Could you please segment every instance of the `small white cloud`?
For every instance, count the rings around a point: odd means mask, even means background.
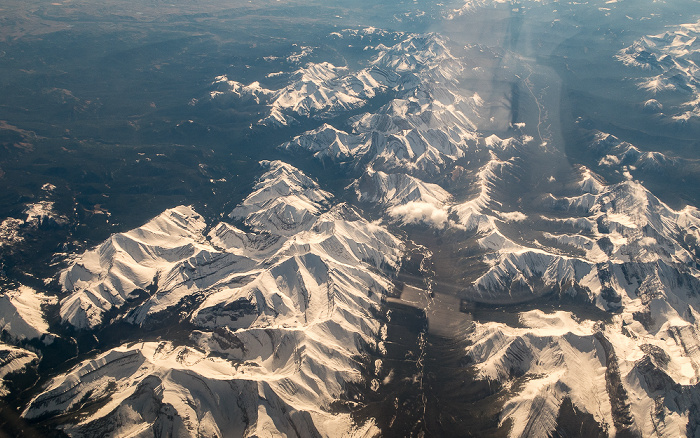
[[[415,201],[406,204],[393,207],[387,211],[393,217],[399,219],[404,223],[416,223],[423,222],[429,225],[439,228],[444,228],[448,219],[448,212],[444,209],[426,202]]]
[[[527,216],[521,212],[515,211],[513,212],[500,212],[499,214],[502,219],[508,222],[518,222],[523,221],[527,219]]]

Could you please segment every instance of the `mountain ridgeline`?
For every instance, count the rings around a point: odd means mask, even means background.
[[[308,61],[295,70],[274,72],[246,85],[227,73],[213,77],[191,107],[243,109],[256,115],[249,132],[295,132],[274,148],[283,159],[258,161],[256,181],[241,201],[211,221],[190,205],[173,206],[137,228],[113,234],[94,248],[70,254],[68,265],[55,276],[62,292],[57,298],[22,285],[2,296],[3,339],[0,377],[36,373],[42,360],[38,344],[60,346],[92,335],[98,347],[80,353],[27,392],[20,416],[31,425],[70,436],[362,437],[375,436],[700,436],[700,211],[690,203],[680,206],[657,195],[655,182],[673,174],[696,178],[696,159],[686,153],[649,149],[582,117],[565,124],[573,97],[543,82],[561,74],[548,67],[535,72],[536,60],[518,52],[517,41],[505,48],[459,42],[438,32],[411,33],[366,27],[334,31],[327,37],[334,45],[363,48],[358,62],[335,66],[331,59]],[[618,69],[645,74],[630,85],[640,93],[655,93],[633,105],[642,114],[671,129],[695,130],[698,114],[697,24],[678,25],[661,35],[644,35],[608,57]],[[470,2],[443,17],[449,21],[518,14],[550,7],[549,2]],[[29,209],[27,223],[2,222],[6,242],[23,239],[18,230],[45,222],[60,226],[66,221],[46,202]],[[569,36],[567,24],[552,19],[551,28]],[[616,2],[606,2],[598,12],[618,14]],[[583,142],[576,156],[566,154],[573,139]],[[19,383],[7,379],[0,393],[7,395]],[[665,100],[662,91],[686,93]]]

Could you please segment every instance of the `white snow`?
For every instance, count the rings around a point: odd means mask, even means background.
[[[114,306],[121,307],[137,290],[144,290],[154,283],[176,282],[180,265],[198,257],[205,257],[210,248],[201,234],[207,224],[191,207],[180,206],[166,211],[143,226],[129,232],[116,234],[96,248],[81,255],[71,267],[61,273],[60,281],[65,291],[70,292],[69,296],[61,300],[61,318],[79,328],[93,327],[101,323],[103,314]]]
[[[658,35],[647,35],[634,42],[631,46],[624,48],[618,52],[617,59],[628,66],[637,68],[642,76],[638,81],[638,87],[656,98],[644,102],[645,108],[656,112],[665,107],[668,114],[673,120],[682,121],[700,117],[700,109],[697,104],[700,100],[700,69],[697,64],[697,57],[700,52],[700,21],[695,23],[683,24],[676,26],[670,26],[670,30]],[[663,100],[666,93],[680,91],[693,97],[679,105],[664,105],[655,99]]]
[[[448,220],[448,212],[446,209],[437,207],[433,204],[428,202],[413,201],[405,204],[392,207],[388,209],[388,214],[393,217],[398,219],[404,224],[421,222],[429,224],[437,228],[444,228]]]
[[[605,356],[601,346],[594,336],[596,329],[594,321],[578,321],[571,312],[558,311],[548,314],[538,310],[520,313],[521,328],[510,327],[501,323],[489,323],[479,324],[469,338],[475,343],[465,352],[477,362],[476,367],[484,378],[493,379],[514,384],[510,389],[516,394],[507,400],[501,415],[501,423],[508,419],[513,420],[509,436],[547,436],[553,432],[561,403],[565,397],[570,397],[574,405],[591,414],[604,427],[612,430],[612,420],[611,407],[606,389],[605,372]],[[524,373],[523,379],[515,377]]]
[[[587,169],[580,168],[579,196],[550,198],[549,204],[565,218],[541,218],[587,234],[543,233],[544,238],[536,249],[515,243],[496,230],[478,239],[481,247],[489,251],[484,261],[489,265],[488,271],[474,282],[474,287],[484,300],[507,302],[534,297],[541,290],[556,286],[561,294],[578,295],[583,291],[599,308],[618,312],[608,324],[582,320],[570,312],[545,313],[538,311],[521,313],[519,326],[514,327],[501,323],[479,323],[469,338],[474,344],[466,349],[483,378],[499,380],[514,394],[508,397],[501,415],[501,424],[512,419],[510,436],[545,436],[552,433],[563,398],[568,396],[577,409],[590,413],[610,434],[614,430],[610,398],[606,391],[607,358],[600,340],[604,338],[615,353],[632,420],[631,428],[645,435],[675,436],[686,428],[692,395],[677,396],[677,384],[689,389],[698,382],[700,338],[696,335],[700,302],[696,291],[700,286],[700,272],[692,263],[693,257],[680,241],[685,233],[696,239],[700,224],[698,211],[693,206],[675,212],[645,189],[639,182],[630,181],[607,186]],[[581,250],[575,255],[564,255],[555,247],[545,246],[549,241]],[[654,401],[658,396],[676,405],[660,405]]]
[[[24,224],[24,220],[13,218],[5,218],[0,224],[0,247],[5,246],[11,246],[20,242],[24,240],[20,232],[20,227]]]
[[[20,286],[16,289],[6,291],[0,295],[0,329],[8,334],[13,338],[19,340],[26,339],[39,338],[44,334],[49,333],[49,327],[43,315],[42,306],[56,303],[56,299],[42,294],[27,286]]]
[[[210,93],[210,99],[226,104],[227,99],[235,98],[237,105],[246,104],[264,105],[268,108],[267,113],[258,123],[263,125],[282,126],[292,124],[297,117],[327,117],[331,114],[364,106],[369,99],[386,90],[385,78],[381,73],[372,68],[351,72],[345,66],[336,66],[328,62],[308,63],[303,67],[289,74],[288,84],[280,89],[267,89],[257,82],[246,85],[230,79],[225,75],[217,76],[212,84],[214,89]],[[284,75],[283,72],[268,74],[268,78]]]
[[[9,374],[22,372],[32,365],[36,365],[39,361],[37,354],[28,350],[9,345],[0,342],[0,396],[5,396],[9,394],[9,390],[5,385],[4,380]]]
[[[163,421],[180,434],[194,436],[203,431],[220,435],[320,434],[324,436],[371,436],[378,432],[372,420],[357,428],[349,414],[330,413],[330,406],[344,394],[347,383],[362,379],[357,358],[363,346],[377,346],[381,329],[372,312],[393,284],[388,276],[399,268],[402,244],[384,228],[363,219],[356,210],[345,204],[333,204],[332,196],[299,170],[281,161],[260,163],[268,170],[260,177],[249,196],[231,213],[253,231],[247,233],[226,222],[211,228],[208,241],[203,234],[206,224],[189,206],[168,210],[142,227],[111,237],[107,242],[77,258],[74,265],[64,272],[61,279],[70,296],[61,303],[65,320],[81,328],[98,325],[105,310],[121,306],[119,298],[127,297],[134,288],[146,288],[156,277],[157,291],[150,291],[144,302],[122,317],[136,324],[151,324],[157,314],[172,311],[186,297],[201,296],[183,316],[196,327],[186,347],[168,341],[125,344],[84,362],[52,380],[44,391],[32,400],[23,415],[29,418],[66,412],[81,412],[85,399],[106,401],[96,412],[83,413],[79,421],[65,425],[69,434],[77,434],[97,421],[115,426],[120,434],[152,432]],[[92,301],[97,293],[103,293],[104,301]],[[167,412],[152,409],[161,405],[170,406]]]

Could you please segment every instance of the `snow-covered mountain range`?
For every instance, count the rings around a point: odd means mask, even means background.
[[[700,211],[691,205],[674,210],[635,178],[638,172],[661,172],[688,164],[688,160],[656,152],[646,152],[621,138],[597,130],[588,148],[597,158],[597,169],[570,162],[562,145],[548,144],[537,128],[512,120],[497,120],[491,111],[500,96],[482,96],[462,80],[466,74],[489,76],[463,54],[464,48],[437,33],[415,34],[367,29],[334,33],[342,41],[364,42],[367,60],[358,68],[317,61],[280,75],[287,85],[271,90],[256,82],[246,85],[222,74],[211,83],[210,103],[259,108],[258,129],[276,129],[304,121],[304,128],[276,147],[293,162],[297,158],[316,160],[341,175],[347,203],[316,179],[284,161],[266,161],[251,191],[222,221],[212,224],[190,206],[171,207],[138,228],[115,234],[96,247],[75,255],[57,277],[62,291],[60,301],[24,286],[0,296],[0,319],[6,339],[0,377],[37,364],[42,358],[22,342],[53,339],[45,308],[58,307],[59,326],[73,333],[97,333],[109,327],[129,327],[136,335],[103,351],[88,352],[71,367],[51,375],[22,410],[24,419],[54,426],[71,436],[376,436],[386,432],[374,418],[359,420],[355,414],[366,407],[357,387],[378,393],[391,382],[395,362],[387,361],[387,296],[405,307],[417,307],[427,321],[416,342],[424,353],[407,352],[401,360],[416,362],[407,381],[424,383],[435,376],[422,375],[430,334],[430,308],[447,296],[462,310],[450,315],[467,329],[439,335],[454,342],[460,367],[469,373],[469,383],[489,389],[464,403],[497,406],[499,431],[512,437],[561,435],[563,409],[570,409],[603,436],[676,436],[700,434],[700,352]],[[697,95],[693,24],[671,33],[646,38],[619,53],[620,62],[659,73],[641,87],[659,92],[672,86]],[[6,246],[21,241],[21,228],[64,219],[52,213],[52,203],[45,201],[28,206],[25,220],[5,220],[0,228]],[[424,305],[400,300],[401,284],[416,273],[403,264],[418,247],[422,256],[419,283],[426,287]],[[541,105],[528,80],[511,71],[510,78],[530,90],[536,108]],[[506,309],[511,317],[479,317],[480,310]],[[620,175],[620,181],[608,182],[595,170],[603,168]],[[694,118],[692,99],[677,120]],[[644,110],[658,111],[666,105],[648,100]],[[488,2],[467,2],[464,13]]]
[[[313,180],[290,165],[279,161],[261,163],[267,168],[249,196],[231,213],[248,231],[222,221],[205,233],[208,224],[190,206],[171,208],[143,226],[114,236],[98,247],[79,256],[60,278],[69,295],[61,301],[61,318],[77,328],[85,329],[122,320],[135,325],[156,325],[173,315],[191,328],[188,338],[126,343],[82,362],[66,373],[56,377],[29,404],[23,415],[29,419],[68,414],[71,418],[60,427],[70,435],[85,436],[101,431],[123,436],[170,433],[178,435],[259,436],[280,434],[310,436],[371,435],[374,423],[354,424],[349,415],[336,412],[335,404],[343,401],[345,384],[363,379],[358,359],[366,348],[381,349],[381,326],[373,316],[382,296],[392,287],[391,277],[399,267],[402,243],[384,228],[363,219],[351,205],[339,204]]]
[[[619,52],[618,59],[626,65],[635,68],[639,75],[638,87],[648,93],[650,100],[645,102],[645,107],[656,112],[665,112],[674,121],[683,122],[700,117],[700,68],[697,61],[700,45],[697,38],[700,34],[700,22],[679,25],[661,34],[645,36]],[[664,109],[657,99],[665,100],[666,96],[675,94],[683,96],[683,103]]]
[[[518,326],[492,322],[474,324],[467,338],[471,346],[464,352],[480,379],[500,382],[505,399],[500,425],[510,424],[510,436],[544,436],[556,432],[558,415],[566,398],[577,410],[593,417],[603,433],[672,436],[695,432],[697,321],[700,274],[698,268],[700,213],[693,206],[675,212],[629,175],[630,170],[666,169],[675,162],[659,153],[643,153],[633,146],[606,134],[599,134],[591,147],[601,158],[600,166],[617,166],[630,180],[610,185],[586,167],[572,168],[573,177],[559,183],[552,175],[542,174],[534,184],[552,188],[518,212],[506,189],[525,184],[521,177],[534,160],[557,160],[558,151],[541,146],[515,128],[499,137],[479,131],[481,98],[454,80],[469,64],[452,54],[446,42],[435,35],[411,36],[399,44],[379,50],[371,65],[396,75],[395,98],[375,112],[353,116],[344,130],[326,123],[279,146],[295,154],[304,151],[359,176],[351,185],[359,202],[383,206],[385,219],[402,224],[422,223],[450,235],[465,230],[475,234],[476,246],[468,255],[480,254],[484,268],[478,275],[442,277],[445,283],[458,284],[460,298],[482,304],[512,305],[554,296],[609,313],[608,322],[591,320],[570,311],[520,313]],[[454,270],[462,259],[461,248],[450,254]],[[440,294],[439,281],[433,290]]]

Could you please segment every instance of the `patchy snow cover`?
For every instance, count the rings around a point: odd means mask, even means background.
[[[591,415],[607,435],[630,433],[637,435],[668,437],[692,435],[697,426],[692,412],[700,397],[696,388],[697,324],[679,320],[669,323],[666,332],[654,335],[642,330],[629,313],[613,316],[610,322],[604,323],[582,319],[570,312],[559,311],[551,313],[534,310],[520,314],[520,326],[514,327],[495,322],[477,323],[469,338],[473,343],[465,351],[481,378],[500,382],[511,395],[506,402],[500,418],[501,424],[511,419],[510,437],[552,435],[557,425],[558,415],[564,399],[568,398],[577,409]]]
[[[29,367],[34,366],[39,362],[39,358],[36,353],[20,348],[2,343],[0,343],[0,396],[4,396],[8,395],[9,391],[4,381],[7,376],[14,373],[20,373],[26,371]]]
[[[457,80],[468,67],[466,61],[455,56],[444,39],[434,34],[421,35],[409,34],[390,47],[379,45],[372,66],[391,80],[383,82],[395,92],[395,98],[375,112],[360,114],[349,119],[349,129],[342,130],[328,124],[306,132],[281,145],[281,149],[311,153],[319,159],[328,159],[340,166],[358,171],[361,175],[352,186],[359,200],[382,204],[388,217],[403,223],[424,223],[437,228],[448,226],[475,229],[482,233],[494,231],[494,220],[507,217],[496,211],[501,206],[491,201],[492,187],[512,165],[509,160],[524,146],[525,139],[508,138],[502,139],[495,135],[480,137],[475,124],[482,119],[478,111],[484,102],[475,92],[463,89]],[[469,199],[458,202],[436,182],[451,171],[455,180],[462,177],[464,169],[457,164],[458,160],[469,161],[469,156],[478,152],[490,156],[475,174],[476,178],[471,183],[477,194]],[[449,219],[455,213],[456,220]]]
[[[290,74],[286,86],[276,90],[266,89],[257,82],[245,85],[223,75],[216,78],[213,84],[215,90],[210,92],[210,99],[220,101],[233,98],[237,104],[249,104],[264,105],[268,107],[268,114],[257,123],[265,125],[284,126],[295,122],[295,118],[304,117],[327,118],[334,114],[364,106],[369,99],[386,90],[388,79],[384,73],[374,68],[365,69],[355,72],[349,72],[347,67],[340,67],[327,62],[310,63]]]
[[[695,23],[683,24],[661,34],[645,36],[619,52],[617,58],[626,65],[649,73],[638,80],[639,88],[648,91],[652,96],[661,95],[666,92],[675,92],[690,96],[688,100],[678,107],[673,108],[667,107],[673,119],[681,122],[700,117],[700,68],[697,63],[698,55],[700,51],[700,21]],[[655,107],[661,109],[660,104]]]
[[[605,368],[607,363],[604,349],[595,336],[598,327],[591,321],[579,321],[569,312],[561,311],[549,314],[536,310],[520,314],[521,327],[510,327],[504,324],[492,322],[477,325],[470,337],[475,343],[467,349],[467,356],[474,362],[481,378],[498,381],[508,385],[515,395],[506,402],[500,419],[501,423],[512,420],[511,436],[550,436],[555,429],[560,406],[565,397],[569,397],[574,405],[593,415],[596,421],[609,431],[613,430],[612,408],[606,388]]]
[[[25,239],[21,234],[20,228],[24,224],[24,220],[13,218],[5,218],[0,224],[0,247],[5,246],[12,246],[23,241]]]
[[[487,268],[464,289],[476,301],[505,304],[525,302],[548,295],[571,299],[608,313],[612,319],[605,323],[582,320],[567,311],[548,315],[538,311],[523,313],[518,328],[499,323],[476,324],[467,353],[482,378],[500,381],[509,392],[500,421],[512,420],[511,436],[547,436],[554,432],[563,400],[568,397],[575,408],[591,415],[606,433],[676,436],[686,433],[699,396],[694,389],[698,374],[697,310],[700,275],[697,262],[700,215],[693,207],[674,212],[631,177],[634,170],[653,171],[674,166],[674,159],[655,152],[646,153],[612,136],[600,132],[591,147],[602,157],[598,165],[613,168],[628,176],[629,181],[609,186],[590,169],[582,168],[568,195],[547,195],[539,200],[540,217],[509,210],[502,202],[502,182],[518,171],[518,160],[530,145],[526,138],[486,137],[477,130],[483,100],[458,86],[456,80],[469,66],[450,52],[447,42],[435,35],[408,35],[392,46],[377,46],[373,66],[389,78],[382,83],[395,93],[392,100],[375,111],[353,116],[343,129],[326,123],[281,145],[283,149],[310,153],[361,175],[351,186],[360,201],[378,204],[389,217],[402,223],[425,223],[439,229],[460,228],[474,231]],[[534,232],[536,237],[513,238],[513,231],[537,222],[554,225],[551,230]],[[456,199],[450,195],[448,182],[469,178],[469,195]],[[655,56],[663,75],[672,60]],[[676,39],[686,47],[696,43],[684,34]],[[662,77],[654,78],[660,90],[670,84]],[[478,156],[478,168],[462,169]],[[660,110],[663,105],[649,102],[649,109]],[[687,58],[685,73],[695,74]],[[689,35],[696,30],[686,26],[683,31]],[[638,61],[639,51],[627,54]]]
[[[353,183],[352,186],[359,201],[378,204],[385,207],[389,216],[403,223],[423,222],[441,228],[445,226],[448,220],[448,209],[447,205],[451,200],[452,196],[446,191],[436,184],[427,183],[406,174],[389,174],[379,171],[373,171],[369,167],[364,175]]]
[[[621,297],[628,294],[636,295],[653,283],[657,293],[692,296],[700,278],[700,273],[694,266],[694,247],[688,247],[688,242],[697,242],[700,225],[700,213],[690,206],[682,211],[674,211],[655,197],[638,182],[629,181],[604,187],[598,178],[593,178],[589,170],[583,168],[579,196],[563,198],[550,197],[544,201],[546,207],[560,214],[566,212],[584,217],[572,218],[567,222],[578,232],[589,235],[547,233],[539,248],[533,248],[514,243],[500,234],[490,234],[480,239],[481,246],[492,251],[485,258],[491,268],[473,284],[484,297],[496,298],[503,293],[510,299],[517,297],[524,299],[536,290],[545,293],[556,291],[575,295],[582,291],[604,308],[618,308],[624,304]],[[578,251],[567,256],[547,246],[548,239]],[[677,310],[683,312],[682,305]]]
[[[627,142],[622,141],[610,134],[598,132],[593,142],[590,147],[596,154],[602,157],[598,162],[599,166],[618,170],[618,171],[632,171],[661,172],[668,171],[681,164],[681,159],[674,157],[669,157],[659,152],[643,152],[633,145]]]
[[[205,236],[205,221],[188,206],[168,210],[142,227],[112,236],[107,242],[81,256],[60,277],[69,297],[62,301],[61,316],[76,327],[91,327],[101,323],[107,309],[136,325],[158,324],[160,314],[173,314],[195,327],[184,346],[166,341],[123,345],[82,363],[69,372],[52,380],[41,394],[34,398],[22,415],[30,418],[74,412],[81,421],[65,423],[64,430],[74,436],[117,430],[119,434],[153,433],[161,429],[188,436],[207,434],[246,436],[297,434],[306,436],[373,435],[376,431],[372,422],[354,426],[349,414],[332,413],[332,404],[342,399],[346,383],[362,379],[357,358],[365,347],[378,348],[380,326],[371,313],[392,284],[389,275],[398,269],[402,244],[382,227],[364,220],[354,209],[344,204],[332,205],[332,196],[293,166],[277,161],[261,163],[268,169],[245,200],[230,215],[244,222],[249,232],[227,223],[218,224]],[[142,302],[129,311],[124,305],[137,289],[148,289]],[[101,403],[98,410],[84,410],[85,399]]]
[[[463,157],[471,144],[476,143],[475,126],[470,117],[476,117],[477,104],[472,97],[463,95],[455,79],[465,67],[448,49],[445,41],[435,34],[425,35],[411,35],[391,47],[377,46],[378,53],[372,62],[371,71],[377,72],[381,82],[397,92],[398,96],[374,113],[364,113],[352,119],[350,131],[346,132],[329,125],[307,132],[282,145],[283,150],[307,150],[320,158],[326,157],[340,163],[347,162],[356,167],[370,162],[373,169],[393,173],[397,171],[412,172],[413,177],[422,174],[435,175],[457,159]]]
[[[571,227],[573,233],[545,233],[538,248],[519,245],[497,231],[482,237],[478,243],[489,252],[485,259],[490,269],[474,282],[474,291],[485,301],[505,303],[530,300],[542,294],[555,293],[588,301],[611,314],[609,323],[580,320],[567,311],[550,314],[534,311],[521,314],[519,327],[498,323],[478,323],[469,338],[475,343],[466,352],[483,378],[500,381],[510,392],[500,421],[512,420],[511,436],[546,436],[554,431],[562,402],[567,396],[576,408],[592,415],[607,433],[627,431],[644,435],[674,436],[691,434],[697,423],[691,416],[700,395],[695,388],[698,378],[698,320],[700,273],[697,263],[700,212],[691,207],[676,212],[657,199],[638,182],[629,181],[607,186],[588,169],[582,167],[578,196],[556,198],[552,196],[544,203],[560,216],[570,214],[572,218],[551,220]],[[556,249],[561,247],[575,248],[569,256]]]
[[[47,199],[32,203],[26,204],[23,211],[24,219],[10,217],[3,219],[0,223],[0,247],[5,246],[11,247],[25,240],[24,234],[29,229],[35,229],[40,227],[63,226],[67,225],[69,221],[67,217],[56,212],[53,201]],[[47,183],[42,186],[47,198],[50,196],[55,187]]]
[[[393,99],[374,111],[353,116],[341,129],[326,123],[279,146],[288,151],[302,151],[357,173],[350,187],[361,202],[377,204],[392,221],[476,232],[474,249],[486,266],[462,291],[477,302],[509,304],[525,302],[548,295],[563,298],[610,316],[596,323],[569,312],[521,312],[519,324],[475,323],[466,354],[481,378],[498,381],[506,391],[500,424],[511,424],[510,436],[546,436],[554,433],[561,405],[567,397],[576,409],[591,415],[607,434],[693,435],[699,395],[695,387],[700,371],[698,320],[700,213],[691,207],[675,212],[630,177],[629,170],[668,165],[670,159],[658,153],[646,153],[609,135],[599,133],[592,147],[601,155],[600,166],[619,167],[631,180],[609,186],[590,169],[579,168],[579,178],[556,195],[546,194],[525,214],[506,204],[502,183],[518,171],[518,160],[532,143],[525,138],[486,137],[476,129],[483,100],[475,92],[462,89],[456,80],[468,66],[451,52],[446,41],[435,35],[403,35],[396,44],[375,46],[371,66],[356,73],[327,63],[310,64],[291,75],[287,88],[267,90],[256,83],[246,86],[222,77],[212,100],[227,95],[270,106],[269,123],[287,124],[295,117],[313,117],[361,107],[378,92],[391,89]],[[330,405],[342,397],[345,382],[361,379],[355,356],[367,345],[382,350],[377,334],[381,329],[371,313],[390,284],[387,272],[396,271],[402,246],[383,227],[363,220],[351,206],[334,204],[333,196],[296,168],[280,162],[264,162],[269,169],[230,216],[238,225],[218,223],[205,235],[206,223],[189,207],[172,208],[139,229],[116,235],[99,247],[82,255],[60,278],[68,295],[61,303],[61,316],[69,323],[86,329],[105,322],[105,314],[140,325],[158,324],[162,315],[174,316],[193,327],[185,346],[165,341],[122,346],[82,363],[69,373],[56,377],[23,413],[30,418],[61,412],[83,413],[83,397],[103,401],[102,407],[66,429],[72,435],[86,434],[99,427],[120,427],[123,434],[165,429],[186,433],[220,433],[235,417],[240,434],[253,436],[276,432],[330,435],[373,432],[371,423],[356,431],[347,415],[330,415]],[[213,411],[223,387],[237,391],[241,403]],[[534,237],[515,234],[536,222],[547,230],[532,228]],[[459,185],[461,197],[450,195],[451,184]],[[344,32],[338,38],[360,37]]]
[[[465,15],[474,14],[477,10],[488,8],[506,7],[516,12],[522,8],[540,4],[545,5],[550,3],[557,3],[557,1],[543,0],[530,0],[526,2],[520,2],[516,4],[518,8],[513,7],[514,5],[508,0],[465,0],[464,5],[459,8],[446,10],[443,15],[448,20],[453,20],[458,17]],[[609,0],[605,3],[611,3]]]
[[[700,215],[694,208],[674,211],[633,180],[609,186],[590,170],[581,167],[579,180],[569,186],[571,196],[545,195],[534,208],[548,214],[539,218],[507,209],[503,203],[502,182],[518,171],[518,160],[529,146],[526,139],[485,137],[476,130],[480,102],[453,81],[465,68],[464,62],[451,54],[445,41],[434,35],[411,35],[390,47],[379,47],[372,66],[386,72],[396,97],[374,112],[355,115],[343,130],[327,123],[280,146],[289,151],[304,151],[360,174],[351,187],[360,201],[377,204],[392,218],[404,223],[424,222],[436,228],[462,228],[474,231],[487,268],[464,290],[476,301],[514,305],[548,295],[566,297],[612,315],[609,323],[580,320],[569,312],[545,313],[537,311],[524,313],[517,328],[501,323],[476,323],[466,353],[482,378],[500,381],[508,391],[500,421],[511,421],[510,436],[546,436],[554,432],[563,400],[568,398],[577,410],[590,414],[608,434],[627,432],[675,436],[688,425],[697,394],[692,387],[696,382],[696,326],[700,277],[696,257]],[[600,135],[594,145],[611,165],[651,168],[665,157],[645,153],[610,136]],[[533,238],[512,239],[512,228],[525,227],[538,220],[558,226]],[[278,217],[292,217],[293,232],[311,230],[304,215],[292,211],[261,218],[259,224],[275,223]],[[457,202],[444,187],[463,178],[470,178],[469,194]],[[267,286],[257,278],[246,287],[262,291]],[[461,168],[479,156],[478,168]],[[251,215],[244,203],[236,217]],[[274,200],[266,196],[257,205]]]
[[[8,335],[12,338],[17,340],[37,338],[49,332],[49,327],[44,317],[42,306],[55,303],[56,299],[42,294],[27,286],[21,286],[16,289],[3,292],[0,296],[0,330]]]
[[[108,433],[120,436],[151,434],[166,430],[176,436],[334,436],[363,436],[372,435],[372,423],[356,427],[350,426],[348,415],[331,415],[316,394],[325,382],[315,375],[324,366],[307,359],[309,353],[296,348],[294,343],[271,349],[269,344],[253,349],[252,354],[240,353],[251,360],[245,364],[225,358],[211,356],[197,349],[163,341],[140,343],[130,346],[121,346],[77,366],[71,372],[52,381],[45,393],[34,399],[23,415],[30,419],[43,414],[79,411],[85,398],[103,402],[94,413],[77,424],[64,424],[62,430],[73,436],[84,436],[96,433]],[[283,362],[292,358],[285,367],[269,370],[277,362]],[[228,338],[237,340],[237,334],[229,333]]]
[[[27,215],[25,222],[28,225],[36,227],[49,224],[65,225],[68,221],[66,217],[56,213],[54,207],[54,202],[50,201],[39,201],[39,202],[27,205],[23,213]]]

